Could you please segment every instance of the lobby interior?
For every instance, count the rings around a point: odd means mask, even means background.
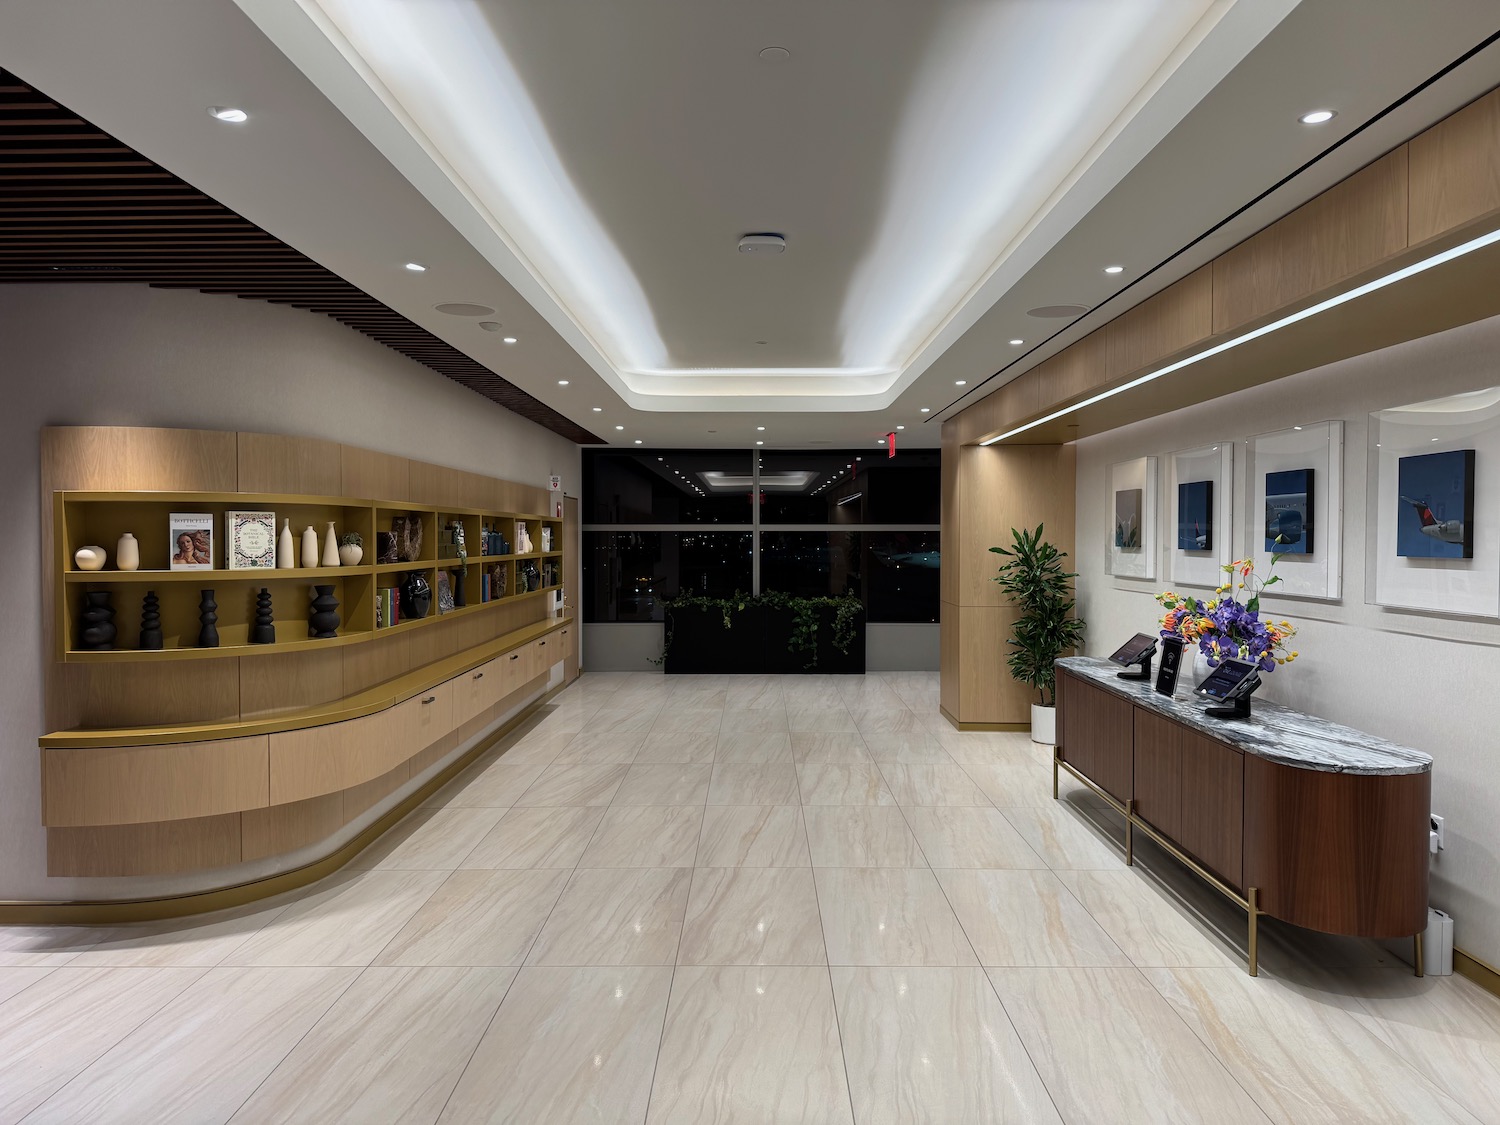
[[[1495,1122],[1500,1115],[1500,799],[1487,700],[1500,665],[1500,30],[1493,0],[972,0],[724,4],[590,0],[18,0],[0,7],[0,361],[9,425],[0,516],[13,547],[0,752],[0,1122],[452,1123]]]

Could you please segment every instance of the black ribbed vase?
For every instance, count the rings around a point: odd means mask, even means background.
[[[315,595],[310,605],[309,622],[309,636],[319,639],[330,639],[336,637],[340,621],[338,613],[339,602],[334,596],[334,585],[316,585],[314,589]]]

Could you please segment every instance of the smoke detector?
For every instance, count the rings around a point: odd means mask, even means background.
[[[786,248],[786,239],[782,235],[771,233],[753,233],[744,235],[738,242],[738,252],[746,254],[781,254]]]

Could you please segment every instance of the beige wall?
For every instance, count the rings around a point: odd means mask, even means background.
[[[244,430],[318,437],[545,487],[548,474],[561,474],[566,492],[579,494],[580,458],[577,446],[323,316],[258,302],[132,285],[0,286],[0,383],[6,440],[0,448],[0,517],[6,562],[5,644],[0,649],[0,701],[6,721],[0,736],[0,897],[57,899],[173,893],[194,885],[191,879],[87,880],[46,878],[36,735],[42,733],[41,639],[38,432],[45,425],[95,424]]]
[[[1500,678],[1500,622],[1438,618],[1366,604],[1366,525],[1369,411],[1500,384],[1500,317],[1344,361],[1078,442],[1077,527],[1080,614],[1088,621],[1088,654],[1105,655],[1136,631],[1152,631],[1159,610],[1151,595],[1165,588],[1169,508],[1164,494],[1158,497],[1160,557],[1154,582],[1113,578],[1104,572],[1105,544],[1113,526],[1106,471],[1115,462],[1226,441],[1310,422],[1344,420],[1343,597],[1338,602],[1266,598],[1267,609],[1298,624],[1298,662],[1269,676],[1261,695],[1420,748],[1434,756],[1433,811],[1445,817],[1447,848],[1433,863],[1432,904],[1454,914],[1456,943],[1475,956],[1500,964],[1500,771],[1496,764],[1493,703]],[[1236,460],[1234,557],[1247,553],[1244,459]],[[1496,497],[1479,497],[1480,518],[1497,518]]]

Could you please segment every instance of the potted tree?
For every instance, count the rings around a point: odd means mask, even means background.
[[[995,579],[1020,611],[1008,643],[1011,651],[1007,662],[1011,677],[1037,691],[1039,701],[1031,705],[1032,740],[1045,745],[1055,745],[1055,659],[1081,644],[1086,624],[1074,615],[1075,603],[1071,582],[1077,574],[1065,571],[1062,564],[1067,555],[1043,539],[1043,524],[1032,531],[1012,529],[1013,545],[989,549],[1005,558]]]

